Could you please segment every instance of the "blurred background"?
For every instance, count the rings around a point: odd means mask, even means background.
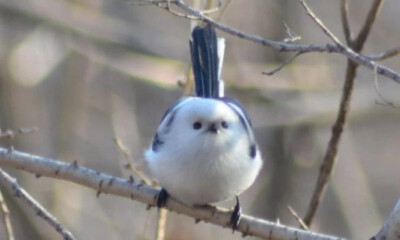
[[[177,83],[186,81],[189,69],[189,39],[191,28],[197,23],[183,18],[179,18],[155,6],[135,6],[123,0],[54,0],[16,1],[0,0],[0,126],[2,130],[38,126],[38,132],[16,136],[15,140],[0,139],[0,147],[14,146],[18,150],[71,162],[77,158],[80,165],[120,177],[126,177],[133,173],[123,167],[124,157],[113,141],[114,136],[120,138],[132,151],[134,163],[140,163],[144,149],[148,146],[163,113],[184,91]],[[223,73],[228,95],[237,98],[244,104],[252,118],[258,141],[264,156],[264,167],[255,184],[241,196],[242,206],[246,214],[298,227],[297,222],[287,208],[288,204],[302,217],[306,212],[337,111],[345,73],[346,59],[336,54],[319,53],[303,54],[273,76],[261,75],[262,71],[273,70],[293,54],[281,53],[218,31],[219,35],[226,38],[226,53]],[[375,104],[378,96],[374,87],[374,73],[362,66],[358,72],[348,125],[339,148],[338,160],[326,194],[312,227],[314,231],[355,239],[367,239],[376,233],[400,196],[400,147],[400,110]],[[155,209],[146,212],[144,204],[115,196],[105,195],[96,198],[96,191],[63,181],[46,178],[36,179],[34,175],[11,169],[6,169],[43,205],[80,239],[153,239],[158,214]],[[290,0],[223,0],[224,11],[212,14],[223,23],[249,33],[279,41],[287,37],[283,21],[301,38],[300,43],[326,43],[330,41],[306,15],[299,2]],[[364,50],[364,54],[377,54],[399,45],[400,29],[398,22],[400,1],[387,0],[373,28]],[[6,201],[10,208],[16,239],[62,239],[59,235],[30,209],[16,201],[12,194],[4,190]],[[241,234],[204,223],[195,224],[193,219],[170,212],[167,224],[167,239],[242,239]],[[321,19],[339,38],[343,39],[338,1],[322,0],[308,0],[310,5]],[[372,0],[350,0],[350,20],[352,31],[358,33]],[[379,77],[380,92],[388,99],[400,105],[400,86],[387,78]],[[398,56],[382,63],[400,72],[400,62]],[[205,1],[184,1],[203,8]],[[0,239],[4,239],[4,231],[1,226]],[[224,206],[233,206],[233,202],[226,202]]]

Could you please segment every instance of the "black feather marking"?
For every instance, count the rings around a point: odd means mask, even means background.
[[[163,130],[163,133],[166,134],[169,132],[173,122],[175,118],[176,112],[177,111],[172,111],[170,114],[170,115],[167,122],[166,123]]]
[[[250,133],[251,130],[252,132],[251,126],[251,122],[244,108],[237,104],[238,103],[236,100],[229,98],[220,99],[237,114],[243,127],[246,131],[246,132]],[[233,107],[231,104],[235,105],[238,108]],[[250,139],[251,141],[254,139]],[[245,123],[247,122],[248,124]]]
[[[195,79],[195,87],[197,96],[206,97],[219,97],[219,87],[218,70],[219,64],[217,44],[217,38],[216,33],[214,29],[210,24],[205,27],[201,27],[197,26],[192,33],[192,40],[190,43],[191,55],[193,67],[193,72]]]
[[[155,152],[157,152],[164,143],[164,141],[162,141],[159,137],[157,132],[153,140],[152,146],[152,150]]]
[[[242,126],[246,132],[248,136],[249,141],[251,144],[249,148],[249,154],[252,159],[256,158],[257,152],[257,147],[255,143],[255,139],[254,134],[252,128],[252,124],[249,116],[242,105],[236,100],[231,98],[227,98],[226,97],[218,99],[223,102],[235,112],[239,118],[240,121]]]
[[[257,152],[257,148],[256,143],[255,145],[254,143],[250,145],[249,154],[252,159],[254,159],[256,156]]]
[[[168,109],[167,110],[162,117],[160,121],[160,123],[171,113],[175,110],[175,109],[182,101],[180,100],[178,101],[177,101]]]
[[[240,102],[233,98],[228,97],[224,97],[219,99],[220,100],[226,103],[228,103],[228,107],[230,103],[231,104],[232,104],[239,108],[242,113],[246,119],[246,120],[249,124],[251,128],[252,127],[252,123],[250,117],[243,106]]]

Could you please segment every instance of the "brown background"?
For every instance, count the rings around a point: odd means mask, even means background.
[[[131,173],[123,168],[123,156],[113,143],[113,137],[120,137],[133,152],[134,161],[139,162],[143,151],[148,145],[163,113],[182,93],[176,82],[185,78],[188,67],[189,53],[188,42],[191,24],[189,20],[175,17],[163,10],[153,6],[132,6],[121,0],[101,0],[71,1],[54,0],[14,1],[0,0],[0,126],[1,130],[37,126],[39,132],[19,136],[13,140],[0,140],[0,147],[14,145],[16,149],[69,162],[77,159],[81,165],[121,177],[128,177]],[[254,186],[241,196],[244,211],[255,216],[297,227],[297,222],[287,209],[288,204],[300,214],[304,216],[317,176],[319,167],[339,103],[346,59],[336,54],[318,53],[304,54],[273,76],[260,75],[262,71],[272,70],[292,54],[277,52],[259,45],[219,32],[227,41],[223,78],[226,82],[228,95],[240,99],[249,111],[265,161],[264,167]],[[338,160],[324,200],[313,224],[312,230],[355,239],[366,239],[376,233],[400,195],[400,147],[400,110],[374,104],[378,97],[374,87],[374,74],[361,66],[356,81],[349,122],[340,147]],[[36,179],[32,174],[6,169],[16,177],[22,185],[80,239],[153,239],[156,214],[156,210],[146,211],[144,204],[109,195],[96,196],[96,192],[68,182],[44,178]],[[286,0],[232,0],[221,19],[222,23],[269,39],[280,40],[286,37],[282,20],[297,34],[302,37],[301,43],[325,43],[330,41],[305,14],[298,1]],[[384,5],[364,50],[364,54],[376,54],[398,45],[400,37],[399,21],[400,1],[388,0]],[[57,233],[25,206],[15,201],[10,192],[4,192],[11,214],[17,239],[60,239]],[[193,219],[171,213],[167,225],[167,239],[242,239],[240,234],[205,223],[195,225]],[[338,1],[321,0],[310,0],[309,4],[332,31],[343,40]],[[370,0],[350,0],[350,20],[352,29],[359,29],[371,4]],[[380,76],[380,88],[385,97],[400,104],[400,85]],[[399,57],[394,57],[383,64],[399,71]],[[232,201],[222,205],[231,206]],[[4,233],[1,228],[0,240]]]

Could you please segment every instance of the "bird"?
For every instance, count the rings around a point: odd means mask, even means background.
[[[250,117],[243,107],[237,100],[224,96],[223,82],[220,78],[223,58],[224,44],[223,39],[218,39],[214,27],[209,24],[205,26],[198,26],[193,29],[190,44],[192,66],[195,84],[195,95],[183,97],[174,103],[166,112],[161,120],[151,144],[144,154],[145,163],[150,174],[159,184],[162,188],[157,198],[157,207],[163,207],[169,197],[190,206],[198,206],[217,203],[230,199],[236,198],[236,204],[232,212],[230,222],[233,228],[236,228],[240,219],[241,209],[238,196],[252,185],[260,171],[263,163],[261,153],[255,138]]]

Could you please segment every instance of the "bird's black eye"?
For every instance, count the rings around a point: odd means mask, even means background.
[[[222,121],[221,124],[222,127],[226,129],[228,128],[228,123],[226,121]]]
[[[197,130],[201,128],[202,126],[203,125],[199,122],[195,122],[193,125],[193,129],[196,129]]]

